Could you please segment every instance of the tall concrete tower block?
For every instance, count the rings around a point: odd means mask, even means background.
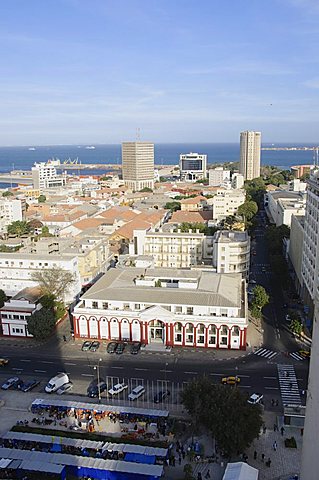
[[[129,188],[135,191],[139,191],[146,187],[153,189],[154,187],[154,144],[147,142],[122,142],[122,169],[124,184]]]
[[[261,145],[261,132],[249,131],[245,131],[240,133],[240,158],[239,173],[243,175],[245,180],[250,180],[256,178],[260,176],[260,167]]]

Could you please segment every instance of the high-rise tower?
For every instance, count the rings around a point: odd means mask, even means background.
[[[131,189],[135,191],[138,191],[146,187],[153,189],[154,187],[154,144],[147,142],[122,142],[122,169],[124,184]]]
[[[261,132],[249,131],[245,131],[240,133],[240,158],[239,173],[243,175],[245,180],[250,180],[256,178],[260,176],[260,163],[261,141]]]

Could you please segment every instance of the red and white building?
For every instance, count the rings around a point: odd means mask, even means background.
[[[29,316],[43,307],[39,301],[42,296],[40,290],[36,287],[27,287],[4,303],[4,305],[0,310],[0,327],[1,335],[9,337],[32,337],[27,328],[27,320]]]
[[[165,346],[183,346],[228,349],[246,349],[247,313],[247,305],[246,286],[241,274],[218,274],[210,271],[167,269],[163,268],[153,269],[131,268],[112,268],[81,297],[73,312],[74,337],[107,340],[139,341],[145,344],[157,344]]]

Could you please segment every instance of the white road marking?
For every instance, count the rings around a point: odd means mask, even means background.
[[[276,387],[263,387],[266,389],[277,390],[280,388]]]
[[[125,367],[121,366],[112,366],[109,368],[116,369],[122,369]]]
[[[26,360],[22,359],[19,361],[24,362],[31,362],[31,360],[24,359]]]
[[[251,388],[251,386],[241,385],[238,386],[241,388]]]
[[[160,370],[160,372],[165,373],[165,372],[167,373],[171,373],[174,371],[170,370]]]
[[[65,363],[65,365],[73,366],[77,365],[74,363]]]
[[[52,364],[56,363],[55,362],[47,361],[39,361],[39,363]]]
[[[185,371],[184,374],[198,374],[198,372],[190,371]]]
[[[48,371],[44,370],[34,370],[35,372],[40,373],[45,373]]]
[[[226,376],[224,374],[216,373],[210,373],[210,375],[217,376]]]
[[[134,368],[134,370],[139,371],[148,371],[148,369],[142,368]]]
[[[94,375],[92,374],[81,374],[81,376],[90,377],[94,377]]]
[[[23,371],[23,368],[12,368],[12,370],[17,371]]]

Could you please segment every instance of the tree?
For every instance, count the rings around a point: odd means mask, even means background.
[[[257,285],[253,290],[253,294],[254,296],[252,304],[256,306],[261,310],[265,305],[269,303],[269,296],[266,291],[265,288],[260,285]]]
[[[38,199],[38,203],[44,203],[46,200],[46,196],[42,194],[40,195],[39,195]]]
[[[75,277],[72,273],[65,270],[57,266],[48,269],[44,269],[35,271],[32,275],[32,280],[38,283],[40,288],[43,295],[53,295],[56,301],[63,301],[65,293],[75,281]]]
[[[152,189],[148,187],[144,187],[144,188],[139,191],[142,192],[153,192],[153,190]]]
[[[13,193],[12,192],[7,190],[8,191],[6,191],[2,193],[2,197],[6,197],[13,196]]]
[[[43,308],[37,311],[27,318],[27,326],[29,333],[33,335],[37,339],[45,339],[49,337],[53,333],[56,323],[56,319],[54,313],[51,309],[47,309],[43,307]]]
[[[28,222],[22,221],[15,221],[8,225],[7,230],[8,234],[16,235],[20,236],[22,235],[29,234],[30,232],[30,228],[27,223]]]
[[[252,180],[249,180],[245,181],[245,183],[244,187],[246,191],[247,195],[247,200],[252,200],[258,204],[259,206],[261,202],[262,202],[264,194],[266,193],[265,184],[265,183],[262,178],[259,177]]]
[[[295,318],[291,320],[289,327],[291,331],[295,334],[299,336],[302,334],[303,330],[303,325],[300,319]]]
[[[243,204],[239,206],[237,210],[237,214],[245,217],[245,219],[249,221],[257,214],[258,210],[258,206],[256,202],[252,200],[246,200]]]
[[[43,226],[41,230],[41,237],[53,237],[54,235],[49,232],[49,227],[47,226]]]
[[[263,424],[260,405],[250,405],[247,401],[247,396],[235,387],[214,384],[211,380],[206,377],[202,377],[187,384],[182,393],[182,400],[185,407],[192,419],[194,429],[201,427],[208,428],[213,435],[220,449],[230,456],[239,452],[244,452],[259,435],[260,429]]]
[[[171,210],[171,212],[174,212],[178,210],[181,210],[181,206],[180,202],[174,201],[170,201],[172,202],[167,202],[164,207],[164,209]]]
[[[5,300],[6,302],[7,297],[5,293],[1,288],[0,291],[0,307],[1,309],[4,305]]]

